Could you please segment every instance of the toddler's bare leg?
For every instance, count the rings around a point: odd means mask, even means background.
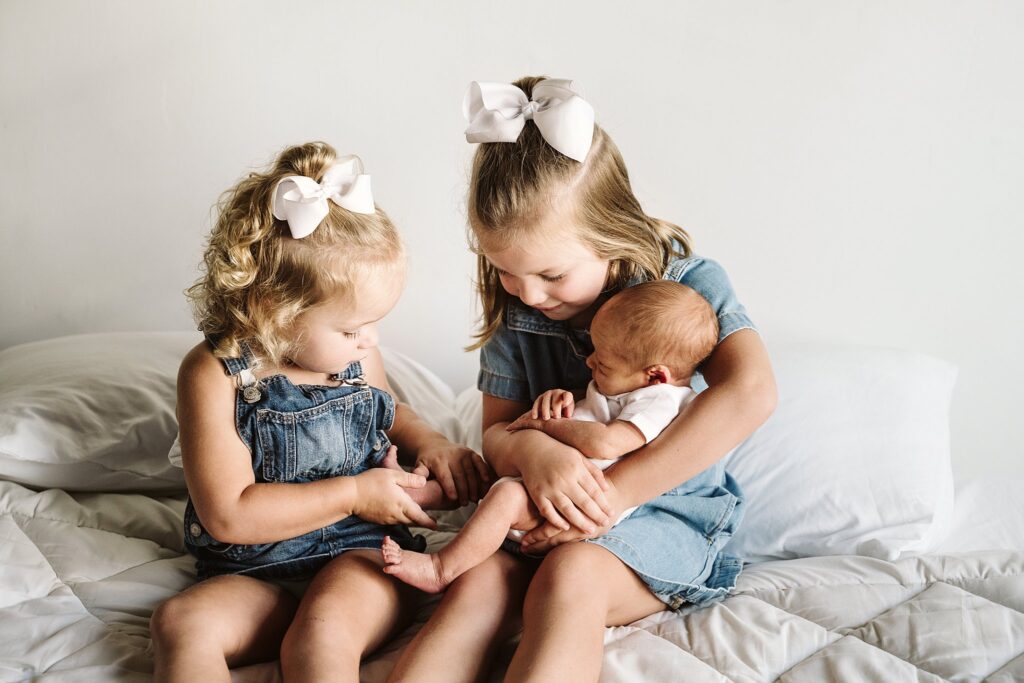
[[[385,539],[382,551],[385,563],[384,571],[409,584],[429,593],[441,592],[462,573],[479,564],[499,549],[509,529],[528,530],[533,528],[541,521],[521,481],[504,481],[495,485],[481,501],[477,509],[458,535],[446,546],[434,554],[419,553],[402,549],[389,538]]]
[[[229,666],[237,666],[275,659],[282,640],[296,611],[297,600],[281,588],[250,577],[229,575],[212,578],[195,585],[160,605],[153,614],[150,625],[154,646],[154,679],[159,682],[230,681]]]

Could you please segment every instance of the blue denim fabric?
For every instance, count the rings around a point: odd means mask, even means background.
[[[657,597],[676,610],[686,603],[701,605],[723,598],[734,585],[742,567],[741,559],[721,552],[740,522],[743,514],[743,495],[739,486],[719,462],[680,486],[643,505],[604,536],[590,541],[608,549],[639,575]],[[571,329],[565,322],[555,321],[514,299],[506,308],[504,321],[481,350],[478,386],[482,392],[500,398],[527,403],[548,389],[584,390],[592,376],[584,361],[593,350],[588,330]],[[697,256],[673,259],[663,277],[687,285],[704,296],[718,316],[720,341],[740,329],[756,329],[738,299],[723,268],[714,261]],[[692,377],[691,386],[698,393],[708,387],[699,372]]]
[[[252,403],[245,402],[241,391],[237,392],[235,421],[237,432],[250,450],[256,482],[304,483],[337,476],[352,476],[378,465],[391,445],[384,430],[390,429],[396,412],[392,396],[367,384],[338,386],[294,385],[285,375],[276,375],[259,380],[260,399]],[[378,525],[351,515],[331,525],[288,540],[262,544],[225,544],[208,534],[189,499],[184,516],[186,549],[197,558],[197,572],[200,580],[219,574],[243,574],[268,579],[307,577],[340,553],[357,548],[379,549],[386,534],[405,548],[423,550],[426,542],[419,536],[413,537],[405,527]],[[224,359],[227,374],[234,376],[251,365],[248,357]],[[362,367],[354,362],[334,379],[352,380],[362,376]]]

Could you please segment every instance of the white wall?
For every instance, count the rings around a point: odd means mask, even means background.
[[[457,387],[473,381],[476,358],[460,352],[473,325],[472,258],[464,246],[464,193],[470,146],[463,142],[459,103],[467,82],[544,74],[578,79],[628,161],[638,194],[650,213],[677,221],[693,232],[699,252],[722,261],[769,342],[833,341],[918,349],[950,360],[962,367],[952,423],[958,471],[1021,467],[1024,324],[1024,279],[1016,266],[1024,249],[1021,191],[1024,186],[1024,5],[1016,2],[645,2],[379,2],[185,2],[0,0],[0,346],[80,331],[185,329],[192,326],[181,292],[194,279],[212,203],[248,166],[265,163],[285,144],[319,138],[365,158],[377,198],[401,226],[413,256],[407,293],[384,328],[385,343],[413,354]]]

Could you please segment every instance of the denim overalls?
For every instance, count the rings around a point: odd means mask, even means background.
[[[737,483],[725,470],[721,460],[688,481],[639,507],[631,516],[591,542],[606,548],[634,571],[657,597],[676,610],[688,603],[701,606],[723,598],[735,584],[742,567],[740,558],[721,552],[742,519],[744,497]],[[584,359],[594,350],[588,330],[570,328],[565,322],[552,320],[514,298],[507,306],[503,322],[481,350],[478,386],[485,394],[528,404],[547,389],[583,390],[592,378]],[[693,256],[673,259],[663,277],[689,286],[705,297],[717,315],[720,330],[719,341],[740,329],[756,329],[739,302],[724,270],[714,261]],[[696,393],[708,388],[699,372],[690,383]]]
[[[243,358],[223,359],[228,374],[235,378],[237,385],[235,421],[238,434],[250,450],[256,483],[275,482],[301,483],[339,476],[353,476],[378,465],[391,445],[384,430],[391,428],[396,411],[392,396],[364,382],[360,363],[355,363],[331,378],[341,382],[340,386],[294,385],[283,373],[256,381],[251,371],[252,357],[247,348]],[[350,549],[379,549],[386,534],[405,548],[422,551],[426,543],[421,536],[413,537],[405,527],[377,525],[352,515],[331,525],[288,540],[250,545],[221,543],[206,531],[189,499],[184,516],[186,549],[197,558],[197,573],[200,580],[221,574],[241,574],[267,579],[298,578],[311,575],[331,559]]]

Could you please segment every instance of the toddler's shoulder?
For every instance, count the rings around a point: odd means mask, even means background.
[[[233,390],[231,382],[227,380],[223,363],[220,359],[214,356],[210,345],[204,340],[188,351],[184,357],[179,367],[177,380],[180,396],[183,390],[188,391],[196,390],[203,391],[217,388]]]

